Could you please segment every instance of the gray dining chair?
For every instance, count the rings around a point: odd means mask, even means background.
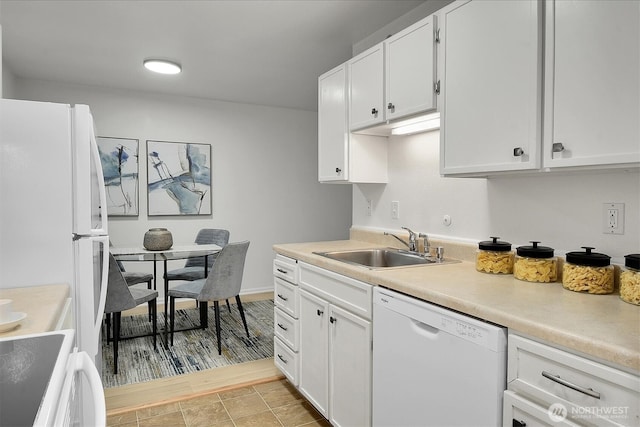
[[[166,275],[167,282],[179,280],[184,281],[192,281],[205,278],[205,257],[194,257],[187,259],[184,267],[168,271]],[[222,229],[200,229],[195,240],[195,244],[215,244],[223,248],[228,243],[230,234],[228,230]],[[208,265],[207,270],[211,268],[218,255],[217,253],[207,256]]]
[[[108,336],[111,329],[111,316],[113,313],[113,338],[114,364],[114,374],[117,374],[118,366],[118,349],[119,341],[122,339],[120,335],[121,315],[122,311],[128,310],[146,302],[148,305],[152,321],[152,331],[154,346],[156,349],[157,333],[157,309],[156,304],[158,295],[157,291],[149,289],[130,287],[126,281],[113,255],[109,254],[109,270],[105,308],[107,335]]]
[[[219,301],[235,297],[238,308],[248,338],[249,332],[244,312],[239,294],[241,287],[245,261],[250,241],[228,243],[218,254],[217,258],[211,269],[207,278],[179,284],[169,290],[168,294],[170,305],[170,323],[171,345],[173,345],[175,318],[175,298],[187,298],[194,299],[199,302],[200,316],[200,324],[199,328],[204,329],[208,327],[208,301],[214,301],[214,308],[216,332],[218,343],[218,351],[221,355],[220,322]]]
[[[128,286],[133,286],[142,283],[147,283],[147,289],[152,289],[153,280],[154,278],[153,274],[141,272],[130,272],[126,271],[124,266],[122,262],[116,259],[116,262],[121,271],[124,278]],[[151,311],[149,311],[149,321],[151,321]],[[113,246],[111,242],[108,243],[111,248]]]

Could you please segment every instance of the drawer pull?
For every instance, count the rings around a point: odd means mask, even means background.
[[[542,376],[551,380],[557,383],[597,399],[600,399],[600,393],[596,392],[591,389],[588,389],[574,384],[568,381],[561,378],[560,376],[554,375],[545,371],[542,371]]]
[[[280,323],[276,324],[283,330],[286,331],[289,329],[287,328],[281,324]]]
[[[281,355],[279,354],[277,355],[278,357],[283,363],[288,364],[288,361]]]
[[[287,271],[280,268],[277,268],[277,271],[283,274],[288,274],[288,272]]]
[[[278,297],[284,301],[286,301],[289,299],[280,294],[277,294]]]

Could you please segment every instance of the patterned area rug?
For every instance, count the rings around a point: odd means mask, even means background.
[[[158,335],[157,349],[154,350],[152,336],[119,341],[119,349],[118,374],[113,375],[113,346],[106,343],[106,337],[103,333],[103,349],[102,378],[104,387],[107,388],[142,382],[229,365],[273,357],[273,319],[274,307],[272,299],[243,303],[250,339],[246,336],[240,315],[235,304],[231,304],[231,314],[223,301],[220,305],[222,355],[218,355],[214,311],[211,302],[209,309],[209,327],[203,330],[199,329],[174,333],[174,346],[165,349]],[[148,315],[122,316],[121,336],[139,335],[151,332],[151,325],[148,321]],[[176,329],[188,328],[199,325],[199,312],[194,303],[194,308],[176,310]],[[158,312],[158,329],[164,326],[164,313]]]

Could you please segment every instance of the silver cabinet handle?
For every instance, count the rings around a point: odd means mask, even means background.
[[[278,297],[284,301],[286,301],[289,299],[280,294],[277,294]]]
[[[289,273],[285,270],[278,268],[277,267],[277,271],[283,274],[287,274]]]
[[[387,110],[393,111],[395,108],[394,104],[390,102],[389,101],[387,108],[389,109]]]
[[[287,328],[281,324],[279,323],[277,323],[278,327],[279,327],[283,330],[286,331],[289,329]]]
[[[377,116],[378,112],[379,111],[375,108],[372,108],[371,113],[372,115]]]
[[[562,143],[553,143],[552,146],[552,152],[556,153],[558,152],[562,152],[566,149],[565,148]]]
[[[513,149],[513,156],[518,157],[522,156],[526,153],[524,151],[521,147],[517,147]]]
[[[281,355],[279,354],[277,355],[278,357],[283,363],[288,364],[288,361]]]
[[[579,386],[561,378],[560,376],[551,374],[551,373],[542,370],[541,375],[544,377],[552,381],[579,392],[595,398],[600,400],[600,393],[596,392],[592,389],[588,389],[584,387]]]

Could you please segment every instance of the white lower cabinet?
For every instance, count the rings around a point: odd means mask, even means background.
[[[298,297],[299,290],[297,285],[298,279],[298,266],[296,260],[278,254],[273,264],[274,285],[274,362],[276,366],[288,379],[294,386],[298,386],[299,364],[299,329],[298,313],[299,307]]]
[[[372,339],[371,320],[372,286],[311,265],[300,263],[299,326],[300,335],[299,352],[299,391],[335,426],[367,426],[371,424],[371,389]],[[353,312],[365,313],[363,317]]]
[[[548,425],[572,425],[595,426],[640,426],[640,376],[611,367],[541,342],[535,341],[510,332],[508,342],[508,388],[504,396],[503,426],[522,425],[523,421],[527,426]],[[526,422],[525,415],[530,418],[530,422]]]

